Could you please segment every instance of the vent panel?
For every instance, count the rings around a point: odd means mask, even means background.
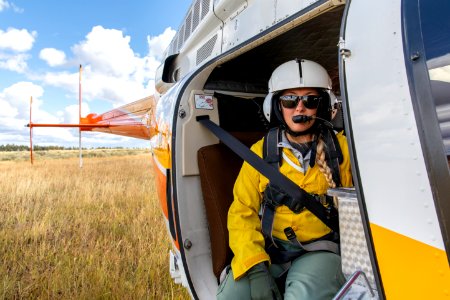
[[[202,3],[202,8],[201,19],[202,19],[206,16],[209,11],[210,7],[210,0],[203,0]]]
[[[217,40],[217,34],[216,34],[199,48],[197,52],[196,63],[198,65],[211,55],[212,51],[213,50]]]
[[[200,0],[197,0],[194,6],[193,13],[192,30],[193,32],[198,25],[200,20]]]
[[[192,15],[192,10],[188,15],[186,19],[185,27],[185,31],[184,36],[185,34],[184,41],[186,41],[188,39],[191,33],[191,29]]]
[[[179,52],[181,48],[184,43],[184,24],[179,31],[177,35],[178,37],[178,50]]]

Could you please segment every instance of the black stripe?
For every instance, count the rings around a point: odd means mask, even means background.
[[[296,59],[296,62],[298,63],[299,71],[299,75],[302,82],[303,77],[302,72],[302,67],[301,62],[304,60],[300,60]]]
[[[168,215],[169,229],[171,236],[173,240],[176,240],[176,234],[174,216],[173,212],[172,193],[172,189],[171,176],[170,169],[166,169],[166,203],[168,211]]]

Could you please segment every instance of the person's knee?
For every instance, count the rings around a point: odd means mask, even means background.
[[[292,263],[291,270],[295,272],[298,271],[304,274],[314,274],[314,276],[327,277],[332,276],[333,278],[337,270],[341,270],[341,260],[339,256],[335,254],[330,252],[321,251],[319,252],[310,252],[303,255],[297,259]]]
[[[237,281],[234,280],[231,268],[224,280],[220,283],[216,296],[217,300],[236,299],[251,299],[250,292],[250,287],[249,282],[247,277],[244,277]]]
[[[295,260],[292,265],[287,276],[286,283],[286,290],[285,299],[296,299],[300,298],[309,299],[331,299],[339,289],[346,279],[342,276],[340,257],[334,253],[324,252],[310,252]]]

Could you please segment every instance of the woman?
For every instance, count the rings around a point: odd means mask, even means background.
[[[271,211],[267,203],[271,203],[270,198],[282,191],[282,187],[269,186],[269,180],[245,162],[236,181],[234,189],[234,199],[228,214],[229,243],[234,255],[231,266],[219,287],[217,295],[218,299],[281,299],[284,291],[284,299],[331,299],[345,281],[341,271],[340,258],[338,254],[338,234],[307,209],[294,212],[285,205],[278,206]],[[346,139],[342,134],[335,134],[331,127],[331,107],[330,103],[331,81],[325,69],[317,63],[306,60],[292,60],[281,65],[273,72],[269,82],[269,93],[264,102],[264,112],[270,123],[279,122],[278,138],[275,146],[268,146],[270,140],[267,136],[252,146],[251,150],[262,157],[267,154],[268,149],[275,147],[279,150],[279,171],[316,199],[325,200],[321,202],[321,207],[326,213],[332,211],[333,202],[323,196],[329,188],[340,186],[350,186],[352,182],[349,157]]]

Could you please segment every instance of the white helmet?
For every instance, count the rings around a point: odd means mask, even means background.
[[[296,59],[283,63],[274,70],[268,83],[269,91],[268,95],[265,98],[263,105],[263,109],[266,119],[270,121],[272,106],[272,100],[274,93],[287,89],[308,87],[313,88],[319,88],[330,92],[332,88],[332,82],[326,70],[322,66],[315,62],[308,60],[300,59]]]

